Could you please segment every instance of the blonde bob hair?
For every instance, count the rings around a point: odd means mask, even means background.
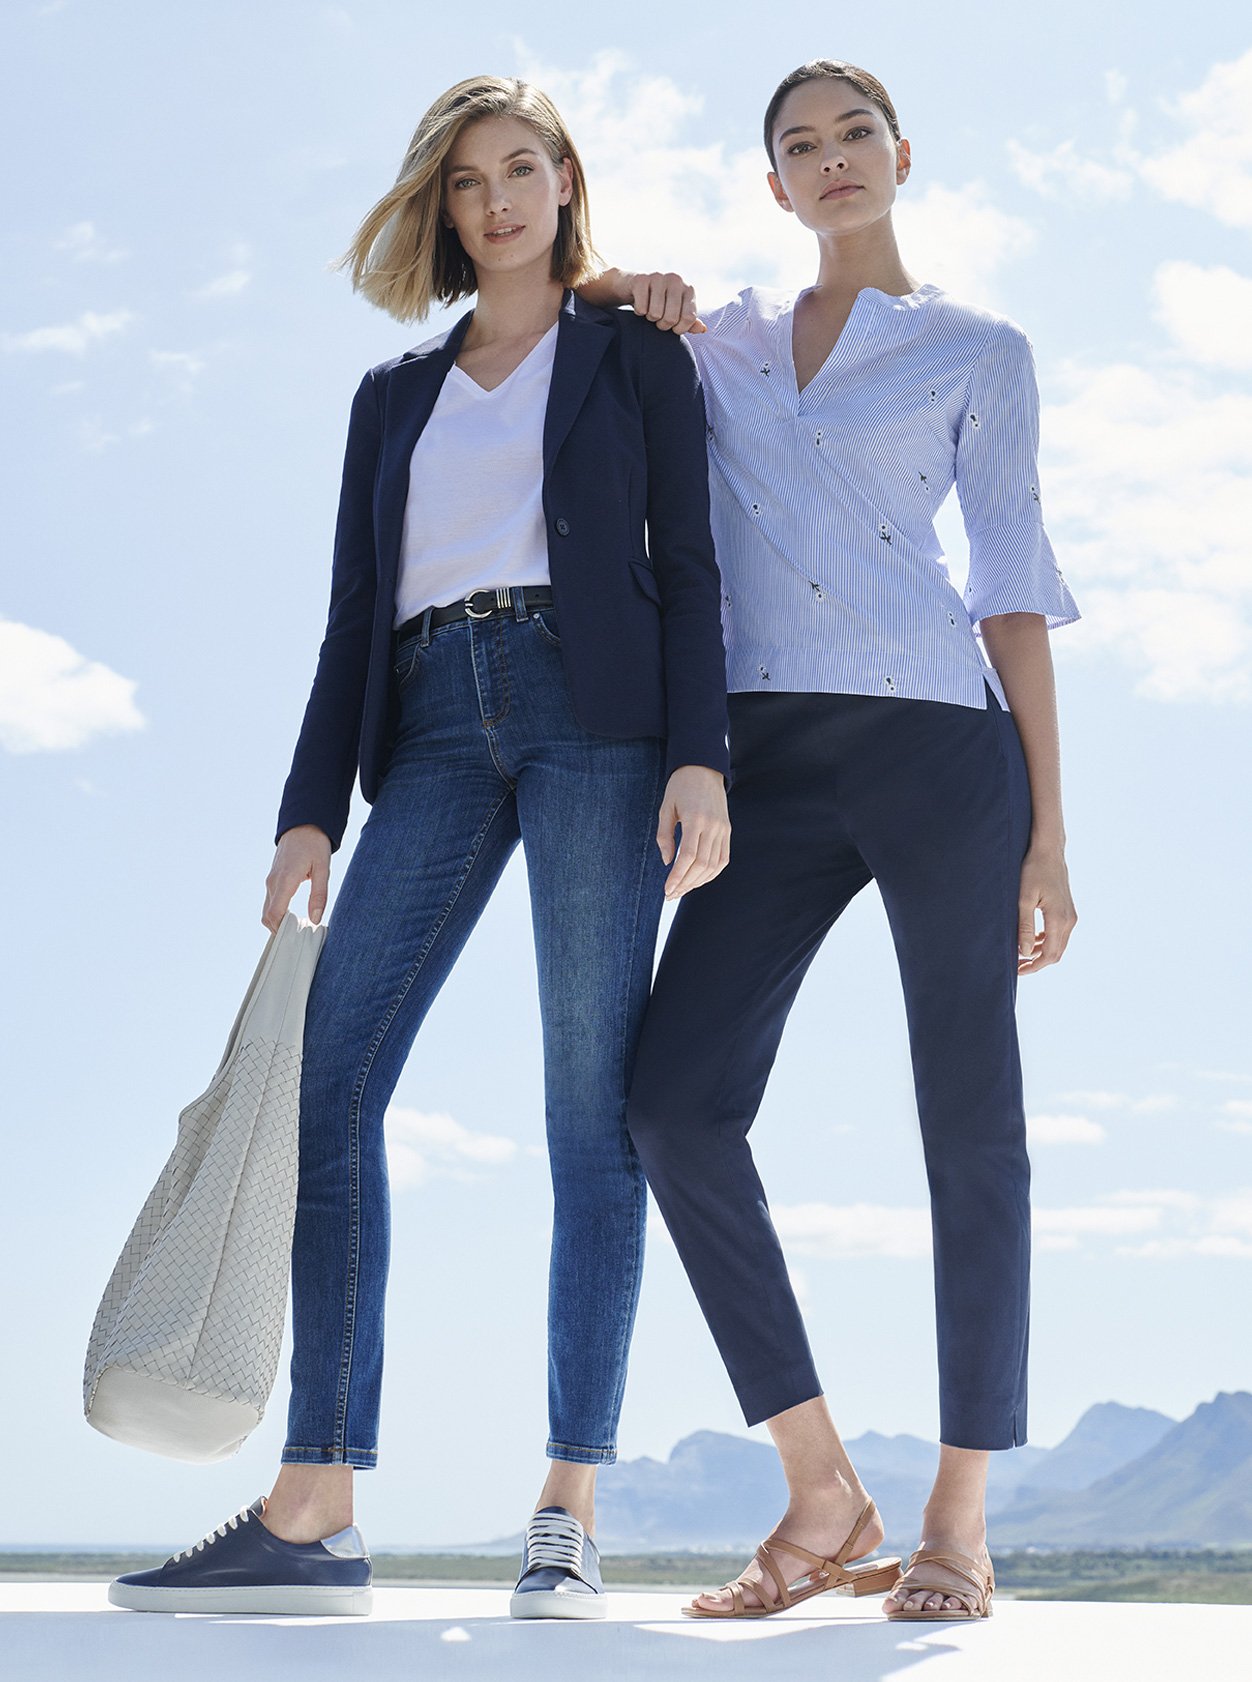
[[[566,286],[577,286],[599,271],[600,261],[591,241],[585,173],[571,138],[550,97],[521,79],[481,75],[461,81],[434,101],[415,129],[393,188],[366,214],[347,253],[334,266],[350,269],[352,287],[399,321],[423,320],[436,304],[453,303],[477,291],[476,274],[455,230],[443,225],[444,167],[466,125],[484,117],[517,117],[532,127],[554,165],[569,159],[574,187],[569,203],[559,208],[557,233],[552,250],[551,276]]]

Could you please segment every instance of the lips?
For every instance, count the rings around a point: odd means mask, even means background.
[[[500,228],[486,231],[485,238],[493,243],[502,243],[524,231],[524,224],[513,224]]]
[[[848,197],[861,189],[858,184],[846,183],[840,183],[829,188],[820,195],[821,199]]]

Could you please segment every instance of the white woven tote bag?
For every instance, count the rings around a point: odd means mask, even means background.
[[[207,1090],[180,1113],[176,1146],[141,1211],[108,1282],[90,1335],[84,1378],[84,1407],[90,1425],[119,1441],[178,1459],[210,1463],[233,1455],[261,1418],[275,1379],[285,1318],[298,1174],[299,1087],[305,1012],[309,988],[327,929],[288,912],[265,948],[235,1021],[221,1063]]]

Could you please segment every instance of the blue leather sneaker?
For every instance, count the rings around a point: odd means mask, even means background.
[[[605,1596],[601,1579],[598,1549],[579,1520],[562,1507],[551,1506],[534,1513],[527,1527],[520,1575],[510,1602],[510,1615],[515,1618],[548,1618],[597,1619],[605,1616]]]
[[[192,1546],[177,1552],[159,1568],[122,1575],[111,1584],[107,1595],[112,1604],[137,1611],[336,1615],[366,1615],[372,1607],[371,1564],[361,1533],[354,1525],[313,1543],[290,1543],[272,1534],[260,1519],[266,1502],[263,1495]]]

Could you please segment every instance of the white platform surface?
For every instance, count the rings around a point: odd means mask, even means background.
[[[371,1617],[334,1619],[146,1614],[111,1608],[102,1583],[32,1583],[0,1581],[0,1673],[11,1682],[252,1682],[277,1678],[345,1682],[632,1682],[636,1677],[717,1682],[895,1682],[1248,1682],[1252,1675],[1252,1607],[1002,1601],[988,1621],[905,1626],[885,1621],[877,1598],[860,1602],[827,1596],[768,1620],[703,1624],[680,1616],[681,1596],[670,1591],[612,1592],[604,1623],[513,1622],[507,1616],[507,1590],[380,1587]]]

